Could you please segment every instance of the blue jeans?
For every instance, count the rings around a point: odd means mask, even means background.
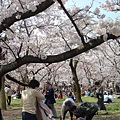
[[[22,120],[37,120],[36,114],[31,114],[27,112],[22,112]]]

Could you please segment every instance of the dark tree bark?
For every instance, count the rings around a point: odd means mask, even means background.
[[[75,60],[74,62],[73,59],[70,59],[70,64],[69,64],[72,72],[74,83],[75,81],[76,94],[75,92],[76,98],[76,102],[82,102],[81,95],[81,85],[80,87],[79,83],[76,70],[77,65],[78,61]]]
[[[6,78],[2,77],[2,86],[0,92],[0,107],[1,109],[6,110],[6,101],[5,96],[4,85],[5,79]]]
[[[16,22],[24,19],[26,19],[36,15],[41,12],[42,12],[48,8],[53,4],[54,4],[54,1],[52,0],[47,0],[43,2],[39,5],[35,7],[37,7],[36,11],[33,12],[30,10],[24,13],[20,12],[17,12],[12,15],[12,16],[5,19],[4,19],[0,25],[0,32],[1,34],[3,30],[10,29],[8,28]],[[21,15],[21,18],[19,19],[16,18],[16,15],[19,15],[17,14]]]

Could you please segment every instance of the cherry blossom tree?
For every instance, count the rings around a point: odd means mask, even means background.
[[[0,19],[0,43],[1,47],[4,51],[5,55],[5,60],[1,60],[0,77],[0,82],[2,83],[2,79],[4,75],[13,71],[26,64],[29,64],[30,67],[34,64],[39,63],[49,64],[61,62],[74,57],[90,50],[96,47],[109,40],[116,40],[119,44],[120,30],[120,22],[119,18],[114,19],[104,19],[105,15],[100,13],[99,7],[92,11],[91,9],[93,4],[94,4],[94,0],[92,1],[90,5],[83,7],[79,8],[74,5],[70,10],[65,7],[66,0],[17,0],[19,1],[13,0],[5,0],[0,2],[0,8],[1,12]],[[101,7],[106,9],[110,6],[106,6],[101,3]],[[112,3],[116,1],[108,1],[113,5]],[[1,83],[0,87],[4,87],[2,85]],[[117,11],[118,10],[119,4],[118,4]]]

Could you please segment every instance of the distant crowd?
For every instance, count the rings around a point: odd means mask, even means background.
[[[60,99],[62,94],[68,98],[72,99],[75,103],[76,99],[75,92],[74,93],[74,88],[71,86],[63,87],[60,91],[56,90],[53,88],[51,83],[50,82],[46,82],[46,86],[42,90],[37,88],[39,88],[39,82],[35,80],[31,80],[30,83],[29,87],[25,90],[24,90],[20,88],[19,90],[12,89],[10,85],[5,85],[5,95],[7,104],[10,105],[11,103],[11,99],[13,96],[13,99],[19,98],[20,100],[22,97],[22,103],[23,107],[22,112],[22,120],[27,120],[26,117],[26,115],[29,119],[29,116],[33,115],[31,120],[36,120],[38,119],[34,116],[38,115],[37,117],[41,117],[39,115],[35,110],[35,106],[34,106],[37,100],[38,108],[36,108],[40,114],[41,111],[41,113],[45,110],[47,113],[43,114],[43,119],[45,115],[46,114],[52,115],[50,116],[56,118],[57,118],[57,114],[56,110],[54,106],[54,103],[56,103],[56,100],[54,99]],[[108,114],[108,113],[104,104],[114,102],[114,92],[116,95],[120,95],[120,86],[116,84],[115,88],[110,87],[102,89],[104,88],[103,87],[100,82],[96,82],[94,87],[90,89],[82,86],[81,89],[81,95],[84,96],[96,97],[98,100],[96,104],[98,104],[99,111],[100,110],[104,110],[107,112],[104,114]],[[40,109],[42,108],[39,106],[43,106],[42,111]],[[39,105],[39,100],[42,101]],[[42,103],[45,103],[48,106],[46,106]],[[37,99],[36,100],[37,96],[40,99]],[[52,114],[51,112],[52,110]],[[75,120],[77,120],[76,118]]]

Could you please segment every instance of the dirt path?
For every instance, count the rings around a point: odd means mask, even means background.
[[[19,107],[12,107],[14,108],[10,107],[6,110],[3,110],[2,113],[4,117],[4,120],[21,120],[21,113],[22,109]],[[120,120],[120,114],[114,114],[116,113],[112,114],[111,113],[107,115],[98,114],[100,115],[95,115],[92,120]],[[60,114],[61,104],[62,103],[58,103],[56,107],[58,108],[56,109],[59,117]],[[66,116],[66,120],[69,120],[69,116],[70,115]],[[58,117],[56,120],[60,120]]]
[[[15,119],[17,115],[19,120],[20,119],[21,120],[21,110],[22,112],[21,108],[16,108],[18,107],[14,108],[10,108],[6,110],[3,110],[2,112],[4,119],[5,120],[17,120]]]

